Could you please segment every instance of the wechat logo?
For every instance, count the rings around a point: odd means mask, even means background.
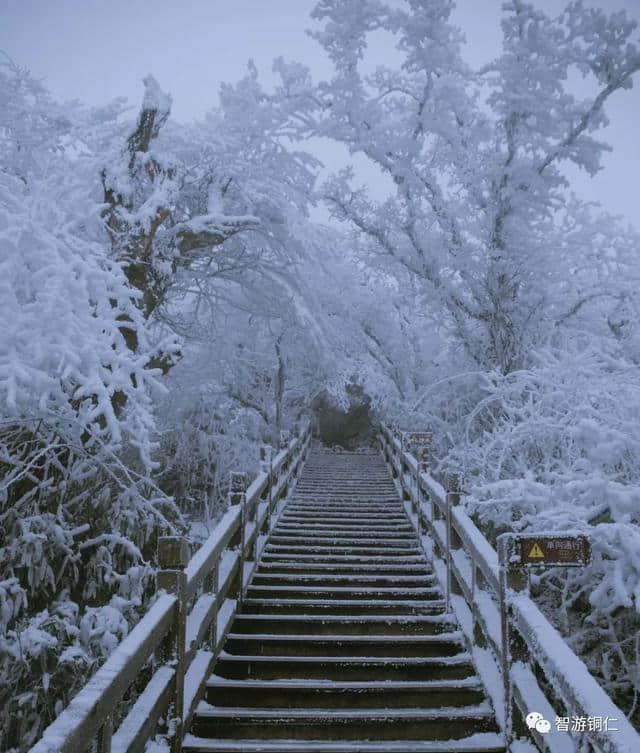
[[[547,720],[538,712],[530,712],[525,719],[527,726],[530,730],[534,729],[540,733],[545,734],[549,732],[551,728],[551,723]]]

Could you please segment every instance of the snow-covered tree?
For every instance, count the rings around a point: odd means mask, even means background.
[[[90,189],[98,186],[96,165],[87,157],[83,140],[94,127],[110,130],[110,112],[57,107],[40,84],[9,60],[0,65],[0,99],[5,106],[0,131],[0,388],[0,747],[28,746],[96,663],[105,657],[127,631],[153,574],[148,555],[158,530],[172,530],[175,513],[170,499],[153,487],[152,476],[154,441],[153,393],[160,389],[158,374],[146,368],[153,355],[136,302],[139,292],[130,288],[121,264],[112,258],[103,236],[99,195]],[[124,316],[139,342],[136,354],[129,349],[119,325]],[[126,398],[126,411],[117,414],[112,401],[117,394]]]
[[[622,13],[609,15],[573,2],[555,19],[519,0],[504,5],[502,53],[481,71],[472,71],[464,62],[461,32],[450,21],[454,2],[408,0],[399,6],[376,1],[321,0],[311,15],[323,25],[314,33],[334,65],[335,77],[314,89],[308,82],[290,95],[299,108],[298,131],[301,136],[324,136],[342,142],[352,154],[365,156],[389,178],[392,189],[386,200],[375,200],[366,188],[358,186],[349,167],[328,181],[323,193],[335,215],[373,239],[372,248],[405,285],[408,279],[418,280],[439,308],[472,362],[483,368],[497,368],[504,374],[525,364],[530,347],[591,300],[594,289],[571,283],[572,270],[583,262],[583,248],[602,223],[601,217],[586,224],[587,212],[574,203],[565,222],[575,227],[575,211],[579,211],[583,234],[565,242],[566,225],[559,221],[558,211],[568,209],[563,164],[570,162],[592,174],[598,170],[604,146],[593,135],[606,123],[605,106],[614,92],[631,87],[633,74],[640,68],[640,54],[634,41],[635,24]],[[367,65],[367,42],[373,31],[393,35],[403,62],[396,68]],[[581,100],[571,92],[570,80],[576,70],[588,78],[594,89],[594,96]],[[613,311],[619,298],[609,281],[598,292],[611,296]],[[608,241],[613,254],[628,251],[612,237]]]
[[[305,214],[317,161],[302,153],[288,151],[281,142],[286,130],[288,113],[259,87],[256,67],[250,63],[248,74],[235,86],[222,86],[220,108],[209,113],[204,122],[185,127],[167,123],[172,101],[151,75],[144,78],[145,92],[137,122],[126,139],[126,146],[115,145],[102,172],[107,224],[115,258],[122,264],[130,285],[141,292],[137,304],[145,319],[149,319],[160,305],[167,303],[169,290],[179,281],[190,283],[203,277],[227,277],[268,252],[281,258],[280,246],[286,241],[287,222],[295,212]],[[175,361],[175,352],[161,353],[153,363],[166,372]],[[132,351],[138,349],[134,330],[125,324],[122,331]]]

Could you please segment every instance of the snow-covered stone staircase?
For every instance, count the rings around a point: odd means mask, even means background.
[[[375,751],[496,752],[505,750],[493,712],[454,618],[446,612],[444,598],[379,453],[338,453],[316,450],[311,454],[294,493],[273,530],[218,661],[183,747],[184,753],[240,751],[371,752]]]

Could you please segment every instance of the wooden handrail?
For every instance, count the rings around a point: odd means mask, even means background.
[[[420,464],[388,426],[382,425],[380,436],[382,451],[405,498],[411,506],[411,516],[418,529],[428,530],[432,542],[434,567],[470,646],[487,646],[493,653],[499,672],[512,690],[513,703],[521,722],[529,711],[539,711],[554,725],[555,719],[554,702],[558,699],[564,707],[564,716],[593,717],[616,719],[617,730],[590,730],[584,739],[553,729],[543,736],[534,730],[532,736],[539,750],[554,753],[575,753],[577,743],[599,753],[637,753],[640,749],[640,736],[615,704],[525,592],[518,593],[505,606],[500,599],[500,563],[495,550],[461,507],[457,506],[459,493],[448,493]],[[509,627],[516,632],[525,648],[518,661],[505,662],[500,625],[503,618],[509,620]],[[538,667],[554,690],[556,698],[552,698],[538,680],[534,666]],[[496,708],[499,718],[503,710]]]
[[[99,753],[142,753],[148,740],[155,734],[159,717],[166,716],[173,719],[172,752],[177,753],[182,745],[182,731],[188,727],[196,706],[204,692],[205,684],[228,632],[259,554],[257,548],[260,535],[270,532],[279,503],[298,476],[311,442],[309,422],[293,437],[269,462],[243,492],[242,505],[231,505],[211,534],[185,566],[182,557],[184,539],[169,536],[159,540],[159,560],[167,565],[158,574],[158,583],[165,587],[140,621],[55,720],[45,730],[41,738],[28,753],[84,753],[97,738]],[[146,663],[159,654],[160,661],[148,684],[139,692],[127,714],[117,728],[114,712]]]

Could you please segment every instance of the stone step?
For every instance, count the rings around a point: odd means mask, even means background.
[[[319,536],[303,536],[297,533],[281,532],[277,530],[272,533],[269,540],[270,546],[313,546],[346,547],[350,548],[359,547],[410,548],[415,548],[415,537],[406,536],[384,536],[372,537],[364,532],[361,536],[353,534],[347,537],[337,533],[333,537]]]
[[[373,528],[381,527],[407,526],[407,518],[404,512],[390,512],[386,514],[376,514],[366,516],[346,513],[339,516],[336,512],[296,511],[285,509],[280,521],[287,524],[299,524],[318,525],[334,529],[342,526],[351,528],[356,527],[369,527]]]
[[[278,521],[278,529],[283,527],[312,532],[320,530],[327,530],[333,533],[337,531],[370,531],[391,532],[400,530],[415,535],[415,531],[406,517],[399,517],[393,520],[383,519],[368,520],[361,516],[354,519],[327,519],[324,515],[310,520],[303,518],[293,518],[286,514]]]
[[[386,486],[390,486],[390,477],[382,471],[375,469],[363,469],[350,475],[348,471],[341,471],[337,469],[330,471],[318,472],[320,471],[313,472],[309,469],[305,468],[305,472],[298,483],[305,485],[311,485],[321,483],[333,485],[339,485],[345,488],[359,488],[362,486],[369,487],[377,485]]]
[[[272,540],[284,540],[288,543],[300,541],[310,544],[315,544],[328,542],[332,543],[355,542],[360,544],[367,543],[374,545],[385,545],[389,542],[401,542],[406,546],[415,543],[415,535],[398,528],[380,529],[361,528],[360,530],[352,529],[347,529],[337,526],[332,529],[323,528],[311,529],[279,523],[272,533]]]
[[[361,481],[351,484],[347,484],[339,480],[319,480],[309,483],[303,481],[299,481],[295,489],[295,497],[318,493],[326,496],[333,495],[343,497],[365,498],[370,496],[377,497],[385,497],[397,503],[397,496],[394,484],[387,481],[368,484]]]
[[[315,532],[329,532],[333,534],[337,531],[344,532],[359,531],[375,533],[383,533],[399,531],[415,534],[413,529],[406,519],[388,522],[378,521],[371,522],[359,518],[352,521],[330,520],[323,518],[317,518],[310,521],[304,518],[295,518],[285,515],[280,520],[277,526],[277,530],[289,530]]]
[[[349,740],[275,740],[271,741],[262,739],[250,740],[237,740],[214,738],[204,738],[189,734],[185,738],[183,745],[184,753],[506,753],[503,737],[496,733],[476,733],[469,737],[446,741],[375,740],[367,739],[355,743]]]
[[[469,706],[432,709],[290,709],[227,707],[215,707],[203,701],[197,707],[193,725],[194,734],[201,736],[214,735],[221,738],[280,739],[286,740],[320,738],[325,740],[396,739],[400,736],[407,740],[448,740],[468,736],[476,732],[497,732],[497,727],[492,710],[487,703]]]
[[[324,517],[341,518],[351,518],[358,519],[372,516],[381,518],[391,516],[398,518],[402,518],[406,521],[406,514],[399,500],[387,501],[370,503],[366,508],[363,504],[350,506],[345,502],[338,501],[334,502],[306,500],[293,498],[289,502],[285,510],[285,514],[302,514],[307,515],[316,514]],[[363,514],[369,508],[368,515]]]
[[[410,530],[407,523],[382,527],[378,526],[360,526],[359,528],[354,525],[349,526],[337,525],[328,526],[328,524],[311,526],[300,523],[292,523],[286,520],[280,520],[272,532],[273,536],[286,536],[309,537],[314,540],[325,538],[333,539],[337,537],[344,538],[370,538],[374,539],[399,538],[406,540],[411,539],[415,541],[415,532]]]
[[[365,502],[346,501],[342,499],[333,501],[325,500],[312,500],[292,499],[287,508],[288,513],[312,513],[325,516],[334,515],[343,517],[364,518],[382,517],[386,518],[390,515],[397,516],[403,515],[406,521],[406,516],[397,499]]]
[[[246,634],[263,633],[269,631],[285,634],[300,635],[304,633],[315,635],[352,635],[383,634],[398,636],[422,634],[435,634],[452,630],[456,624],[454,618],[447,612],[421,615],[393,614],[380,614],[370,613],[358,615],[348,614],[339,615],[323,614],[286,614],[241,612],[236,618],[232,629]]]
[[[305,465],[305,471],[300,480],[306,482],[313,482],[317,480],[324,480],[330,482],[342,481],[349,484],[355,480],[372,481],[379,481],[382,483],[388,483],[390,479],[390,475],[384,466],[365,465],[360,467],[350,466],[339,467],[337,466],[309,467]]]
[[[434,708],[440,706],[461,706],[479,704],[485,699],[484,690],[478,677],[474,676],[458,680],[441,680],[417,682],[388,681],[383,683],[359,682],[292,680],[231,680],[214,675],[208,680],[205,700],[213,705],[282,708]]]
[[[400,657],[427,657],[452,656],[466,650],[462,634],[458,631],[434,635],[405,635],[400,639],[396,636],[370,634],[365,636],[337,635],[333,636],[305,634],[297,635],[266,632],[261,634],[246,634],[233,632],[228,635],[224,650],[230,654],[273,656],[288,656],[371,657],[375,656]]]
[[[347,498],[365,501],[369,499],[388,499],[398,503],[394,484],[366,484],[360,483],[349,485],[340,482],[336,483],[328,483],[304,484],[299,482],[295,489],[295,498],[314,496]]]
[[[263,598],[289,600],[296,599],[308,600],[313,599],[353,600],[373,600],[380,599],[388,601],[395,601],[442,599],[442,593],[439,587],[431,587],[403,588],[394,586],[390,587],[379,586],[375,587],[337,586],[311,586],[275,585],[271,586],[250,584],[246,593],[246,598]]]
[[[470,654],[464,652],[444,657],[383,657],[281,656],[277,655],[267,656],[252,654],[232,654],[224,650],[219,656],[215,669],[217,675],[232,679],[315,679],[350,681],[421,681],[443,679],[460,679],[475,675]]]
[[[243,601],[243,606],[247,612],[252,612],[258,614],[335,614],[339,615],[394,614],[416,615],[427,614],[441,614],[446,607],[444,600],[434,599],[425,601],[417,600],[394,600],[388,601],[359,599],[355,600],[341,599],[308,599],[256,598],[246,597]]]
[[[414,554],[402,554],[385,552],[371,555],[363,552],[341,554],[329,553],[324,552],[320,562],[329,563],[358,564],[363,567],[386,564],[391,565],[426,564],[424,553],[421,549]],[[318,555],[314,552],[270,552],[267,545],[259,562],[318,562]]]
[[[332,481],[318,481],[311,483],[300,481],[296,484],[294,498],[311,494],[320,494],[324,496],[337,496],[341,498],[353,498],[365,500],[369,497],[379,498],[383,497],[395,503],[399,502],[394,483],[379,482],[369,485],[359,482],[352,484],[346,484],[340,481],[330,480]]]
[[[387,488],[355,489],[346,489],[341,485],[332,486],[324,484],[313,487],[296,485],[294,499],[298,501],[310,501],[314,499],[322,500],[329,504],[337,505],[341,502],[346,503],[352,502],[356,506],[362,506],[383,504],[398,505],[398,500],[394,485]]]
[[[317,477],[308,479],[303,475],[297,484],[305,488],[330,489],[340,493],[344,492],[358,495],[385,493],[391,497],[395,496],[395,485],[389,476],[382,478],[374,470],[370,473],[365,471],[352,479],[348,479],[340,473],[329,477]]]
[[[395,499],[391,502],[373,506],[365,516],[366,509],[362,510],[355,506],[349,507],[345,502],[316,502],[291,499],[285,509],[285,515],[293,514],[298,515],[320,515],[324,517],[339,518],[352,518],[356,520],[371,518],[385,520],[391,517],[407,520],[407,516],[399,500]]]
[[[354,491],[347,489],[342,485],[319,484],[313,487],[306,487],[298,483],[295,488],[291,501],[297,503],[311,504],[314,496],[322,497],[322,504],[330,505],[335,507],[344,506],[353,503],[355,507],[378,506],[384,505],[395,506],[399,505],[400,501],[394,485],[361,491]]]
[[[266,572],[260,567],[255,573],[252,580],[252,585],[256,586],[263,585],[276,585],[281,586],[292,585],[319,586],[326,587],[351,585],[357,588],[370,586],[374,587],[378,586],[389,587],[396,585],[404,587],[413,587],[434,586],[437,577],[433,574],[427,575],[422,574],[416,575],[385,574],[383,573],[363,575],[359,574],[326,574]]]
[[[376,564],[367,564],[364,570],[362,563],[337,562],[321,563],[286,561],[280,561],[276,560],[268,561],[261,560],[256,572],[261,574],[274,573],[304,574],[351,575],[357,575],[365,572],[372,576],[378,573],[385,575],[403,575],[419,577],[430,577],[434,572],[426,563],[420,562],[413,563],[409,562],[396,565],[392,563]]]
[[[355,496],[364,496],[368,494],[380,494],[384,493],[393,498],[395,494],[395,488],[393,483],[388,477],[384,479],[377,477],[371,479],[367,476],[362,476],[359,478],[348,480],[344,477],[319,477],[311,479],[301,478],[296,486],[296,496],[299,492],[298,489],[320,491],[322,492],[330,490],[341,494],[351,494]]]
[[[326,544],[307,544],[303,545],[268,543],[265,547],[265,553],[274,554],[306,554],[320,556],[342,554],[348,555],[389,556],[402,556],[420,554],[422,551],[418,544],[411,546],[386,547],[381,545],[375,546],[358,546],[354,545],[348,546]]]

